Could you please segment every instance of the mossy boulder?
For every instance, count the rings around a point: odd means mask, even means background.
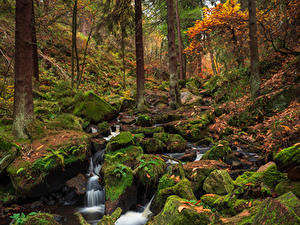
[[[153,138],[160,140],[162,143],[166,145],[166,149],[165,147],[166,152],[170,153],[175,152],[184,152],[186,147],[187,141],[181,136],[177,134],[161,133],[154,133]]]
[[[275,154],[274,159],[277,165],[279,170],[284,171],[286,171],[300,165],[300,145],[297,144],[288,148],[282,149],[279,153]]]
[[[158,183],[159,179],[163,174],[165,170],[166,166],[166,164],[163,159],[157,156],[153,155],[148,155],[144,154],[140,159],[140,163],[138,164],[137,171],[138,180],[145,186],[150,187],[155,187]]]
[[[215,220],[214,215],[210,209],[206,209],[194,206],[184,204],[187,200],[176,195],[172,195],[167,198],[166,203],[160,214],[152,218],[147,224],[150,225],[160,225],[164,224],[173,225],[180,225],[184,224],[195,225],[202,225],[211,224]],[[185,209],[181,209],[182,206]]]
[[[133,144],[134,143],[134,139],[132,134],[129,132],[121,132],[120,134],[115,137],[112,138],[108,143],[106,147],[106,152],[109,152],[117,150]]]
[[[141,114],[139,115],[138,116],[136,121],[136,125],[144,127],[148,127],[153,125],[154,124],[153,120],[149,115],[145,114]]]
[[[142,146],[146,153],[153,154],[162,153],[164,152],[166,148],[166,144],[159,139],[155,138],[147,138],[139,141],[139,144]]]
[[[17,194],[23,197],[38,197],[60,189],[67,180],[86,170],[87,160],[89,153],[89,136],[84,133],[75,131],[61,131],[40,140],[37,140],[27,146],[25,151],[20,156],[16,158],[14,162],[7,167],[7,171],[10,177]]]
[[[47,213],[40,213],[42,212],[36,213],[34,212],[29,214],[25,217],[24,217],[21,224],[24,225],[42,225],[40,224],[47,225],[58,225],[61,223],[59,223],[55,220],[55,216],[51,214]],[[13,225],[19,225],[20,223],[16,221],[11,224]]]
[[[110,135],[110,126],[105,120],[104,122],[98,123],[97,126],[99,130],[98,129],[98,133],[104,136],[106,136]]]
[[[280,195],[291,191],[294,194],[299,198],[300,198],[300,181],[296,181],[284,180],[277,184],[275,188],[275,192]]]
[[[234,183],[230,176],[226,170],[214,170],[214,171],[210,173],[208,177],[204,180],[203,187],[204,191],[207,193],[218,194],[222,195],[226,194],[230,192],[234,189]]]
[[[18,153],[18,149],[11,141],[6,139],[6,138],[0,136],[0,175],[4,169],[16,158]]]
[[[103,121],[106,120],[110,120],[116,117],[116,109],[112,107],[112,106],[97,95],[91,91],[88,91],[78,100],[74,110],[74,115],[79,116],[89,121],[94,123],[98,123]]]
[[[164,132],[164,128],[162,127],[142,127],[140,128],[135,129],[130,131],[135,134],[142,133],[146,136],[144,137],[153,137],[153,134],[156,133],[160,133]]]
[[[156,214],[157,213],[162,209],[168,197],[172,195],[176,195],[182,198],[190,200],[195,200],[196,198],[193,192],[190,181],[189,180],[185,178],[181,179],[179,177],[175,177],[173,178],[175,181],[173,186],[168,186],[172,183],[168,180],[168,185],[164,186],[160,183],[162,183],[161,180],[158,188],[159,188],[156,195],[155,196],[150,208],[152,212]],[[163,177],[160,179],[167,180],[165,179],[167,178]]]
[[[111,215],[104,215],[101,220],[96,224],[98,225],[115,225],[115,223],[121,215],[122,211],[122,209],[118,207]]]
[[[222,169],[229,168],[227,167],[229,166],[222,162],[215,160],[201,160],[193,162],[189,162],[183,165],[183,168],[186,176],[191,182],[194,193],[203,193],[203,188],[202,190],[204,180],[208,177],[210,173],[216,169]]]
[[[46,125],[48,129],[63,130],[61,129],[70,130],[75,130],[82,131],[82,127],[83,123],[84,123],[82,119],[71,114],[70,114],[64,113],[66,114],[61,114],[52,120],[47,121],[47,125]]]
[[[156,124],[162,124],[170,122],[175,121],[182,119],[182,116],[179,114],[165,113],[161,113],[163,114],[158,114],[154,116],[154,120]]]
[[[257,214],[254,219],[252,224],[263,224],[282,225],[280,224],[291,225],[300,224],[300,217],[299,219],[300,211],[300,200],[291,192],[289,192],[275,199],[269,198],[264,201],[259,209],[258,213]]]
[[[231,148],[229,147],[229,143],[227,141],[223,140],[215,144],[214,145],[214,146],[203,155],[201,159],[204,160],[208,160],[206,159],[213,160],[219,160],[219,159],[223,160],[226,156],[232,152]]]

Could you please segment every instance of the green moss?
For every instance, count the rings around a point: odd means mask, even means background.
[[[275,155],[274,159],[280,170],[281,169],[286,169],[290,167],[295,166],[300,164],[300,145],[295,145],[290,147],[289,147],[282,150],[278,153]]]
[[[145,114],[141,114],[139,115],[138,115],[136,123],[137,125],[145,127],[150,126],[154,125],[153,124],[153,120],[149,115]]]
[[[187,142],[186,141],[183,137],[177,134],[161,133],[154,133],[153,138],[156,139],[160,140],[166,147],[166,152],[182,152],[185,150]],[[162,146],[161,144],[160,146]]]
[[[121,148],[123,148],[129,145],[133,144],[133,135],[129,132],[121,132],[120,134],[115,137],[112,138],[109,142],[106,147],[106,151],[108,152],[117,150]]]
[[[200,198],[202,202],[211,207],[215,207],[215,202],[222,196],[215,194],[206,194],[202,196],[200,197],[202,198]]]
[[[160,133],[164,132],[164,128],[162,127],[148,127],[144,128],[139,128],[131,131],[135,134],[142,133],[147,137],[153,137],[153,134],[156,133]]]
[[[164,172],[166,167],[165,163],[160,157],[152,155],[143,155],[140,160],[140,162],[138,166],[137,174],[142,184],[146,186],[152,186],[157,184],[160,178]]]
[[[74,111],[74,115],[82,117],[90,121],[95,122],[100,122],[104,120],[108,120],[113,118],[115,116],[116,112],[116,111],[113,107],[91,91],[87,91],[84,95],[80,100],[82,101],[78,101],[75,107]]]
[[[174,180],[172,179],[171,179],[169,174],[167,174],[163,175],[159,180],[158,189],[158,191],[163,189],[168,188],[175,185],[176,184]]]
[[[105,171],[104,178],[105,186],[105,190],[106,200],[116,200],[123,194],[126,189],[132,185],[133,179],[133,174],[132,169],[122,164],[117,163],[117,164],[110,165]]]
[[[83,120],[82,119],[71,114],[60,114],[54,119],[49,121],[46,128],[59,130],[61,129],[72,130],[77,130],[81,131],[82,129]]]
[[[283,194],[291,191],[294,194],[299,198],[300,198],[300,181],[296,181],[284,180],[286,181],[282,181],[276,185],[275,190],[276,193],[280,195],[284,195]]]
[[[138,143],[142,146],[146,153],[155,154],[162,153],[164,152],[166,148],[166,144],[164,144],[161,140],[154,138],[148,138],[143,140],[142,140]]]
[[[104,215],[101,220],[96,224],[98,225],[114,225],[116,221],[120,216],[122,212],[122,209],[118,207],[112,214],[113,215]]]
[[[31,140],[34,140],[39,139],[45,136],[45,129],[44,125],[40,120],[36,119],[33,119],[26,127],[26,132]]]
[[[205,153],[202,157],[203,160],[208,159],[213,160],[217,160],[221,159],[223,160],[226,156],[232,152],[231,148],[229,147],[229,143],[227,141],[223,140],[215,144],[210,150]]]
[[[108,136],[110,133],[110,128],[109,124],[105,121],[103,122],[98,124],[97,126],[99,130],[99,133],[105,136]]]
[[[229,193],[230,192],[234,189],[234,183],[230,176],[226,170],[214,170],[214,171],[210,173],[210,174],[205,180],[203,184],[203,189],[204,189],[206,193],[216,194],[220,194],[220,195]]]
[[[24,221],[23,225],[42,225],[40,224],[47,225],[59,225],[59,223],[55,221],[54,216],[50,214],[46,213],[38,213],[34,215],[31,215],[27,216],[25,222]]]

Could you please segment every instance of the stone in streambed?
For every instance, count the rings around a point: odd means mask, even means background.
[[[227,141],[223,140],[224,141],[219,141],[218,143],[214,144],[214,146],[203,155],[201,159],[205,160],[206,159],[213,160],[217,160],[221,159],[221,160],[225,159],[226,156],[232,152],[231,148],[229,147],[229,143]]]
[[[132,134],[129,132],[121,132],[120,134],[115,137],[112,138],[108,143],[106,147],[106,152],[109,152],[117,150],[125,147],[128,146],[132,145],[134,143],[134,139]]]
[[[230,192],[234,189],[234,183],[230,176],[226,170],[216,170],[210,173],[210,174],[205,180],[203,184],[203,188],[206,193],[218,194],[222,195],[226,194]]]

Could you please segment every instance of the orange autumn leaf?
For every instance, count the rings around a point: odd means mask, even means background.
[[[192,208],[190,206],[186,205],[181,205],[178,207],[178,211],[181,212],[183,211],[181,210]]]

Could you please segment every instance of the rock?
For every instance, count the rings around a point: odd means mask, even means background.
[[[162,113],[159,114],[154,116],[154,117],[155,124],[162,124],[170,122],[175,121],[182,119],[181,117],[182,116],[178,114]]]
[[[184,161],[189,161],[191,162],[195,160],[197,156],[196,152],[194,151],[190,151],[188,152],[184,152],[186,153],[182,156],[178,158],[179,160]]]
[[[275,199],[269,198],[264,201],[259,209],[258,213],[256,215],[252,224],[254,225],[259,224],[268,224],[281,225],[279,224],[291,225],[300,224],[300,217],[299,219],[300,211],[300,200],[291,192],[289,192]]]
[[[300,146],[299,144],[295,144],[295,145],[288,148],[285,148],[275,155],[274,159],[280,171],[288,172],[290,180],[291,179],[296,180],[300,180],[300,176],[296,173],[300,171]]]
[[[115,225],[115,223],[121,215],[122,211],[122,209],[118,207],[116,210],[115,209],[111,215],[104,215],[101,220],[96,224],[98,225]]]
[[[130,131],[135,134],[142,133],[146,136],[144,137],[153,137],[153,134],[156,133],[160,133],[164,132],[164,128],[162,127],[146,127],[142,128],[138,128]]]
[[[112,107],[112,106],[97,95],[91,91],[88,91],[77,101],[75,107],[74,111],[74,115],[79,116],[91,122],[96,123],[102,122],[102,121],[106,120],[110,120],[116,117],[116,109]]]
[[[177,225],[181,224],[196,225],[200,225],[213,224],[215,219],[214,215],[210,209],[206,209],[202,207],[196,207],[188,204],[184,204],[187,200],[176,195],[172,195],[167,198],[166,203],[161,213],[151,219],[147,224],[150,225],[160,225],[164,224]]]
[[[142,114],[138,115],[136,122],[136,125],[144,127],[149,127],[153,125],[153,120],[149,115],[145,114]]]
[[[260,167],[257,171],[258,172],[264,172],[271,168],[275,166],[276,168],[276,164],[273,162],[268,162],[268,163]]]
[[[0,175],[6,168],[11,163],[12,163],[17,156],[18,155],[18,151],[16,147],[8,140],[7,141],[4,137],[0,137]]]
[[[101,138],[92,138],[90,139],[93,153],[94,153],[101,150],[105,148],[107,143],[105,139]]]
[[[82,131],[83,120],[80,118],[71,114],[64,113],[59,115],[55,118],[54,119],[49,121],[46,126],[47,126],[48,129],[63,130],[75,130]]]
[[[106,147],[106,152],[109,152],[117,150],[133,144],[134,143],[133,139],[134,139],[132,134],[129,132],[121,132],[120,134],[115,137],[112,138],[108,143]]]
[[[10,177],[17,194],[23,197],[38,197],[60,189],[64,185],[66,181],[73,177],[80,172],[86,170],[88,154],[89,154],[89,137],[84,133],[76,131],[60,131],[42,139],[34,141],[27,149],[32,149],[32,151],[27,152],[20,156],[11,164],[7,167],[7,171]]]
[[[214,170],[214,171],[209,174],[209,175],[205,180],[203,184],[203,188],[206,193],[219,194],[221,195],[226,194],[230,192],[234,189],[234,183],[233,181],[226,170]]]
[[[87,181],[84,175],[80,173],[79,174],[66,182],[66,186],[68,186],[70,188],[74,188],[77,194],[80,195],[84,195],[86,190],[86,181]]]
[[[295,181],[285,180],[287,181],[282,181],[276,185],[275,190],[275,191],[278,195],[282,195],[283,194],[291,191],[294,194],[299,198],[300,198],[300,183],[299,181]]]
[[[147,187],[148,188],[153,187],[151,188],[156,189],[159,179],[163,174],[165,170],[166,166],[166,164],[163,159],[157,156],[153,155],[144,154],[140,159],[140,162],[137,168],[137,172],[136,173],[138,177],[139,182],[141,182],[143,186]]]
[[[223,159],[229,154],[232,152],[231,148],[229,147],[229,143],[227,141],[223,140],[215,144],[214,145],[214,146],[203,155],[201,159],[206,160],[204,159],[216,160]]]
[[[163,153],[164,152],[166,148],[166,144],[161,141],[161,140],[154,138],[147,138],[139,141],[140,145],[142,146],[146,153],[153,154]]]
[[[98,133],[104,136],[105,136],[105,137],[110,135],[110,128],[109,124],[105,121],[101,123],[98,123],[97,125],[98,129]]]
[[[55,220],[54,215],[48,214],[49,213],[44,213],[38,212],[40,213],[32,213],[27,215],[22,224],[27,225],[39,224],[52,225],[60,225],[60,223],[59,223]],[[13,225],[15,224],[16,225],[20,223],[13,223]]]
[[[229,168],[227,167],[229,166],[222,162],[214,160],[202,160],[194,162],[189,162],[183,165],[186,177],[191,181],[192,186],[194,193],[201,193],[204,180],[213,170],[218,169],[222,169]]]
[[[199,96],[197,96],[187,91],[185,92],[181,92],[181,103],[184,105],[188,105],[201,102],[202,100],[203,99]]]
[[[195,200],[196,198],[192,190],[190,181],[189,180],[185,178],[177,180],[173,183],[170,179],[172,178],[168,177],[165,177],[169,175],[165,175],[160,179],[160,183],[158,187],[158,190],[150,207],[150,209],[153,213],[157,214],[163,207],[168,197],[172,195],[176,195],[182,198],[190,200]]]
[[[160,140],[160,141],[166,145],[166,149],[165,149],[167,153],[178,152],[184,152],[186,147],[187,142],[186,141],[183,137],[177,134],[159,133],[154,133],[153,138]]]

